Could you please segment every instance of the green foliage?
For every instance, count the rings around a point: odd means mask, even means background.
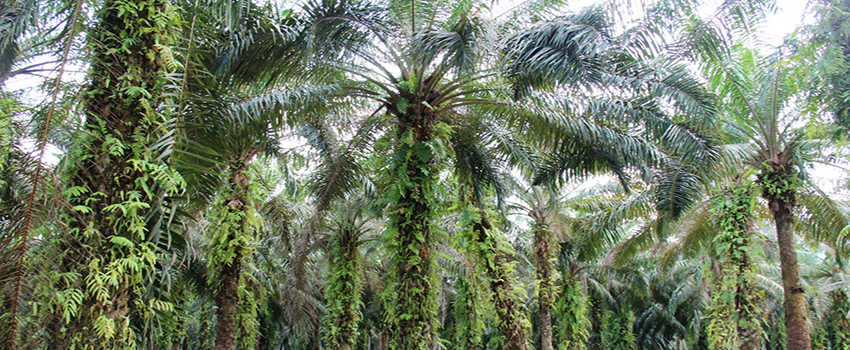
[[[781,164],[771,161],[765,161],[760,166],[760,170],[758,182],[762,189],[762,197],[791,205],[796,205],[796,193],[802,182],[792,164]]]
[[[498,320],[496,327],[501,335],[501,343],[510,349],[524,349],[528,346],[527,341],[530,324],[520,309],[521,301],[526,298],[525,291],[518,286],[516,280],[516,263],[507,261],[506,257],[513,254],[500,231],[492,226],[489,220],[488,212],[472,204],[467,200],[465,209],[462,213],[460,223],[462,230],[460,235],[466,242],[465,252],[475,259],[477,268],[484,272],[484,278],[489,287]],[[461,198],[469,199],[472,190],[463,186]]]
[[[636,350],[636,338],[633,329],[635,318],[634,313],[629,310],[616,310],[606,309],[603,313],[601,339],[603,344],[603,348],[607,350]]]
[[[435,268],[433,239],[436,229],[433,222],[436,215],[437,197],[435,190],[436,175],[439,168],[434,160],[434,143],[430,142],[431,134],[424,130],[416,130],[416,137],[412,128],[408,130],[399,130],[400,137],[396,140],[388,175],[392,182],[387,196],[390,202],[388,229],[383,238],[393,257],[393,267],[390,273],[389,284],[384,297],[386,304],[386,320],[392,332],[390,343],[391,349],[416,350],[430,350],[436,340],[435,332],[438,327],[437,313],[438,305],[437,275],[433,272]],[[419,119],[417,123],[428,125],[428,121]],[[426,117],[420,116],[411,116],[417,119]]]
[[[764,328],[766,329],[765,341],[766,349],[769,350],[786,350],[787,348],[786,344],[787,338],[786,327],[784,315],[781,309],[771,312]]]
[[[454,333],[452,337],[452,346],[454,349],[467,350],[479,349],[483,342],[483,337],[485,328],[484,305],[485,300],[478,285],[477,280],[474,275],[467,277],[459,277],[455,285],[457,291],[452,301],[454,324]]]
[[[207,266],[210,272],[208,283],[215,286],[219,281],[219,274],[224,267],[234,262],[234,260],[248,258],[252,255],[256,229],[259,225],[255,210],[249,206],[245,208],[236,208],[227,204],[236,201],[240,201],[246,198],[237,199],[229,196],[223,196],[213,206],[210,216],[212,228],[209,233],[210,245],[207,254]]]
[[[830,338],[831,348],[837,350],[850,350],[850,294],[845,289],[834,290],[832,293],[833,304],[827,319],[829,331],[828,337]]]
[[[589,319],[589,300],[585,294],[578,280],[571,278],[565,278],[562,287],[561,293],[555,305],[554,309],[558,327],[556,334],[557,343],[560,350],[566,350],[573,349],[582,350],[587,348],[586,342],[589,337],[590,320]]]
[[[811,342],[812,340],[811,349],[814,350],[829,350],[829,342],[827,338],[827,331],[824,322],[821,320],[813,320],[813,326],[811,330]]]
[[[248,281],[249,277],[243,275],[239,282],[238,293],[239,299],[238,303],[237,326],[235,335],[239,349],[256,349],[259,335],[260,337],[259,310],[259,304],[268,297],[262,289],[258,288],[255,281]]]
[[[362,272],[362,258],[359,252],[359,235],[352,223],[344,222],[333,234],[330,250],[330,264],[326,278],[326,285],[324,293],[327,312],[324,317],[324,340],[332,349],[342,349],[344,344],[349,349],[355,347],[360,333],[359,326],[362,316],[363,302],[361,298],[363,283],[361,276]]]
[[[752,241],[753,208],[755,202],[752,185],[746,184],[728,188],[725,192],[721,192],[713,202],[712,217],[718,232],[713,241],[714,253],[720,267],[719,275],[715,276],[715,288],[707,311],[709,322],[707,327],[709,346],[713,349],[760,349],[762,335],[760,302],[764,295],[759,289],[756,281],[757,271],[754,260],[759,255]]]
[[[231,165],[229,185],[209,213],[211,228],[209,234],[209,245],[206,255],[209,274],[207,283],[218,291],[216,300],[219,304],[219,323],[226,322],[235,317],[236,329],[235,339],[243,348],[255,348],[259,333],[258,312],[259,304],[264,298],[262,291],[258,289],[255,282],[251,283],[249,275],[243,273],[243,266],[255,255],[256,233],[261,224],[255,208],[256,186],[249,185],[248,166],[242,162],[237,162]],[[228,310],[222,303],[234,303],[238,312],[234,315],[224,315],[221,310]],[[235,295],[223,289],[231,287],[234,282],[236,286]],[[223,300],[229,298],[236,298],[236,300]]]
[[[167,215],[162,205],[166,196],[178,195],[185,185],[180,175],[171,169],[150,146],[163,135],[165,119],[158,110],[168,71],[176,67],[169,59],[176,16],[168,2],[162,0],[106,1],[98,12],[98,26],[90,32],[89,45],[94,57],[90,75],[90,83],[84,95],[87,133],[83,133],[70,156],[72,166],[67,169],[71,179],[68,200],[73,208],[65,220],[71,234],[62,244],[68,248],[60,267],[68,272],[79,272],[79,279],[72,281],[57,281],[56,290],[84,296],[72,309],[61,299],[46,300],[54,305],[43,305],[41,309],[54,312],[79,308],[72,318],[65,317],[65,330],[56,334],[55,345],[85,349],[103,348],[134,349],[138,336],[136,327],[157,314],[173,310],[173,304],[159,299],[148,287],[153,282],[159,257],[157,243],[149,233],[163,223],[154,217]]]

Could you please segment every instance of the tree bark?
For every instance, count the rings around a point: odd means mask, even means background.
[[[784,294],[785,318],[787,337],[787,350],[811,350],[811,341],[807,319],[807,306],[805,298],[805,290],[803,289],[796,252],[793,229],[794,221],[791,210],[792,206],[772,198],[769,203],[775,222],[779,248]]]
[[[235,350],[236,335],[238,324],[238,318],[240,297],[238,292],[244,256],[243,251],[244,247],[238,243],[233,247],[234,241],[241,242],[239,235],[244,235],[245,228],[248,223],[246,209],[252,204],[249,197],[249,180],[245,173],[248,169],[247,164],[242,161],[237,161],[232,167],[232,173],[229,183],[231,192],[220,210],[224,212],[222,226],[228,230],[224,242],[214,242],[218,245],[213,251],[226,251],[233,248],[234,255],[231,260],[223,264],[221,268],[217,294],[215,296],[215,301],[217,308],[216,336],[214,350]],[[230,222],[235,217],[239,219],[238,223]],[[220,256],[214,256],[209,259],[218,260]]]
[[[793,210],[796,206],[796,182],[799,181],[793,165],[785,153],[779,153],[778,159],[767,159],[762,165],[762,169],[759,175],[759,182],[763,188],[762,196],[768,201],[769,208],[774,218],[777,234],[784,293],[784,303],[787,340],[787,350],[811,350],[811,339],[807,319],[807,306],[805,298],[805,291],[802,285],[794,236],[794,223]]]
[[[241,272],[241,259],[235,259],[231,263],[224,266],[222,273],[222,278],[219,290],[215,297],[217,308],[216,313],[217,317],[216,330],[216,337],[214,350],[235,350],[235,342],[237,326],[238,303],[239,303],[238,289],[239,279]]]
[[[551,232],[549,226],[544,222],[545,218],[541,215],[535,215],[532,212],[532,216],[535,220],[534,235],[534,248],[535,270],[537,290],[537,296],[538,312],[540,319],[540,330],[541,350],[553,350],[552,304],[554,297],[554,284],[552,280],[552,261],[554,258],[554,252],[552,248],[552,241]]]

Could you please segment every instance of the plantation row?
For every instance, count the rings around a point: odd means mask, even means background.
[[[850,216],[847,139],[850,128],[850,1],[812,0],[800,25],[777,46],[764,43],[766,20],[787,3],[768,0],[728,0],[714,5],[695,0],[666,0],[636,4],[616,0],[587,6],[544,0],[508,4],[455,0],[313,0],[294,3],[205,0],[4,0],[0,10],[0,349],[332,349],[337,350],[554,349],[850,349]]]

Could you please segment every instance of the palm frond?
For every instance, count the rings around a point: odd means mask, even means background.
[[[603,56],[610,45],[611,36],[608,22],[603,13],[596,8],[591,7],[578,14],[558,18],[540,23],[512,37],[506,46],[508,50],[505,54],[508,59],[507,76],[513,83],[515,97],[525,96],[535,87],[545,87],[557,84],[589,86],[600,81],[602,77],[600,70],[603,65]]]
[[[818,188],[811,187],[797,192],[797,201],[803,211],[797,220],[799,224],[796,228],[797,232],[815,241],[828,242],[838,251],[844,253],[850,251],[850,246],[845,232],[847,227],[850,227],[850,210],[846,203],[839,202],[831,198]]]

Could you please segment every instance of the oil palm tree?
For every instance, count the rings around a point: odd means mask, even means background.
[[[133,324],[150,304],[143,301],[156,262],[155,245],[147,234],[150,219],[161,214],[159,203],[165,194],[175,194],[181,190],[183,180],[149,147],[162,133],[163,118],[158,109],[166,81],[165,74],[176,67],[170,55],[170,45],[176,39],[172,27],[173,10],[167,0],[135,3],[105,1],[97,11],[98,25],[90,32],[88,43],[93,53],[93,61],[84,98],[85,128],[69,157],[67,194],[72,207],[66,224],[70,232],[62,239],[65,253],[59,266],[63,272],[76,273],[79,278],[76,282],[58,284],[55,288],[61,291],[75,290],[81,297],[74,302],[56,306],[61,310],[70,310],[74,317],[62,317],[60,310],[55,324],[57,332],[55,342],[59,346],[81,346],[127,348],[132,347],[136,339]],[[136,6],[143,6],[145,11],[127,11]],[[151,225],[157,225],[158,220],[150,220]]]
[[[218,194],[206,217],[212,224],[210,228],[210,248],[207,254],[207,263],[210,273],[209,284],[216,290],[217,322],[216,349],[233,349],[236,333],[241,333],[245,338],[244,346],[253,346],[256,329],[247,328],[256,315],[243,315],[239,308],[248,305],[243,271],[243,265],[253,257],[260,222],[256,195],[249,178],[251,163],[258,154],[277,155],[285,123],[296,123],[292,120],[284,120],[284,113],[300,110],[305,118],[310,115],[308,111],[324,110],[315,106],[322,104],[325,90],[280,90],[252,96],[250,92],[240,93],[240,89],[218,84],[206,75],[189,86],[199,92],[187,104],[184,110],[187,114],[184,133],[177,141],[175,151],[183,172],[196,192],[195,203],[205,203],[203,195]]]
[[[792,98],[799,94],[799,83],[793,74],[795,67],[780,54],[764,57],[753,50],[742,48],[723,61],[712,62],[710,76],[713,85],[725,102],[726,123],[732,137],[748,147],[745,160],[746,164],[758,172],[758,183],[774,220],[779,247],[785,303],[784,301],[789,349],[810,349],[811,344],[807,322],[807,307],[796,255],[794,232],[798,220],[796,213],[803,212],[810,224],[800,226],[815,239],[839,243],[839,232],[847,225],[847,220],[837,204],[826,195],[807,174],[807,167],[815,162],[829,162],[816,159],[815,150],[822,141],[807,139],[804,131],[797,128],[795,122],[802,114],[791,105]]]
[[[435,179],[442,170],[441,161],[451,156],[447,144],[461,121],[483,118],[491,120],[508,119],[519,129],[531,125],[549,140],[558,137],[567,154],[596,154],[596,161],[578,171],[582,172],[594,167],[620,168],[620,164],[638,164],[637,153],[650,163],[661,157],[657,150],[619,128],[608,127],[607,121],[592,119],[603,115],[632,116],[640,114],[636,105],[610,100],[592,105],[592,113],[565,113],[563,105],[538,108],[537,101],[510,102],[504,83],[496,77],[501,70],[489,54],[500,51],[500,43],[522,43],[528,51],[547,43],[533,40],[536,35],[532,30],[509,41],[498,41],[477,5],[461,4],[449,10],[413,2],[403,4],[389,3],[386,7],[341,3],[338,17],[317,22],[326,24],[311,37],[314,43],[332,42],[340,28],[370,39],[348,49],[346,58],[321,57],[317,64],[344,73],[337,76],[339,91],[350,99],[372,102],[370,112],[352,123],[355,137],[348,149],[359,149],[373,142],[378,151],[390,151],[392,155],[377,164],[387,170],[383,181],[390,203],[387,242],[395,257],[391,273],[393,284],[389,291],[388,322],[393,325],[395,346],[406,349],[430,348],[435,340],[436,293],[433,269],[433,220],[435,216]],[[626,68],[604,70],[594,62],[587,65],[594,73],[629,86],[649,87],[649,97],[667,96],[687,110],[705,114],[710,109],[702,92],[679,74],[684,67],[633,64]],[[608,43],[608,37],[596,27],[577,22],[569,28],[590,27],[590,35],[567,36],[584,50]],[[584,164],[567,157],[552,163],[552,168],[563,169]],[[343,167],[333,167],[327,172],[326,183],[330,185],[339,180]],[[337,183],[336,190],[327,192],[337,195],[345,193],[345,183]],[[556,136],[544,132],[556,123],[561,133]],[[661,124],[674,129],[678,127],[659,118]],[[591,20],[599,20],[599,16],[583,14]],[[623,50],[607,57],[623,57]],[[587,85],[604,84],[597,78]],[[545,32],[544,25],[535,29]],[[615,151],[602,151],[611,146]],[[640,79],[651,75],[654,79]]]

